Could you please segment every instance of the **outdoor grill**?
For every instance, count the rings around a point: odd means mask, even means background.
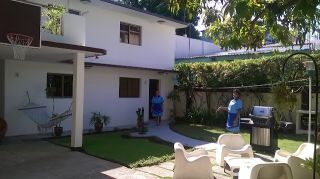
[[[250,116],[253,123],[252,127],[251,128],[250,139],[250,143],[253,149],[256,150],[268,152],[272,153],[273,152],[277,149],[278,149],[277,144],[277,139],[276,135],[277,135],[274,129],[275,119],[273,115],[273,109],[272,107],[260,106],[253,106]]]

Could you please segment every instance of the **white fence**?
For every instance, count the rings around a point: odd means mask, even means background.
[[[188,57],[199,56],[210,55],[214,53],[220,52],[222,51],[220,47],[214,44],[214,43],[196,39],[192,39],[187,37],[181,36],[176,35],[176,46],[175,57],[178,58]]]

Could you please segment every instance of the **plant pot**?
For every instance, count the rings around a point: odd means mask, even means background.
[[[58,137],[62,135],[63,131],[63,127],[54,127],[54,135]]]
[[[96,122],[95,125],[95,131],[98,133],[102,132],[103,127],[103,123],[99,122]]]
[[[1,118],[0,119],[0,143],[1,141],[4,137],[6,133],[7,129],[7,124],[5,120]]]

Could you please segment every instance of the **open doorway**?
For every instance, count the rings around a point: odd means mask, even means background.
[[[159,87],[159,80],[155,79],[150,79],[149,82],[149,120],[153,119],[153,117],[151,113],[151,104],[152,98],[154,95],[156,91],[156,90],[160,90]]]

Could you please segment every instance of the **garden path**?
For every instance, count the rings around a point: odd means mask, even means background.
[[[169,121],[162,121],[161,125],[159,126],[158,126],[153,122],[155,121],[150,121],[148,125],[148,131],[147,133],[142,135],[138,133],[131,133],[132,136],[137,137],[142,137],[155,136],[161,138],[161,139],[172,143],[179,142],[183,144],[184,146],[193,147],[200,145],[207,144],[208,142],[203,141],[190,138],[177,133],[171,130],[169,126]]]

